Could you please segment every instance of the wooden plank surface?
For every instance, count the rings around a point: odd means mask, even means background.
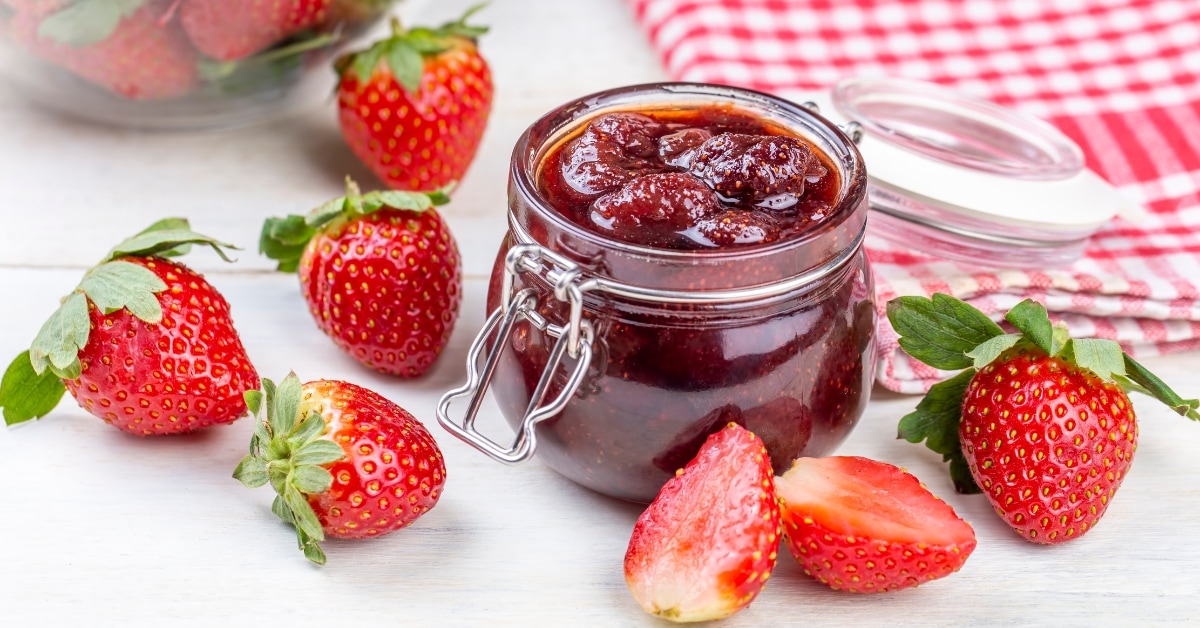
[[[621,561],[638,508],[582,490],[538,462],[505,468],[462,444],[434,424],[436,398],[461,381],[467,345],[483,321],[484,282],[503,227],[507,157],[518,134],[537,116],[561,102],[597,89],[662,78],[662,72],[620,0],[495,2],[480,16],[495,27],[483,42],[498,83],[495,113],[481,154],[446,213],[464,253],[468,277],[462,316],[446,354],[427,378],[407,383],[371,373],[341,354],[311,323],[293,278],[267,272],[270,266],[248,249],[232,267],[201,251],[192,260],[229,299],[249,353],[263,375],[277,379],[293,368],[303,379],[342,378],[378,390],[427,422],[446,454],[449,480],[441,503],[411,528],[371,542],[328,542],[329,565],[316,569],[295,549],[292,532],[270,515],[270,490],[248,491],[229,476],[249,442],[249,421],[184,437],[146,440],[125,436],[82,412],[69,399],[42,422],[0,432],[0,602],[6,627],[39,625],[54,616],[93,625],[242,625],[265,622],[418,625],[655,625],[628,596]],[[55,118],[32,109],[8,86],[0,86],[0,195],[4,213],[0,245],[0,358],[22,351],[60,298],[111,244],[163,214],[189,214],[198,228],[252,247],[264,216],[303,211],[338,192],[343,173],[371,180],[340,142],[329,106],[258,128],[233,133],[135,134]],[[725,626],[821,625],[1182,624],[1200,621],[1200,546],[1193,541],[1200,498],[1200,428],[1140,398],[1141,439],[1133,469],[1101,525],[1077,543],[1051,548],[1032,546],[1008,531],[980,497],[955,496],[935,454],[895,439],[895,423],[917,400],[876,389],[866,415],[840,453],[875,457],[909,468],[974,524],[981,544],[963,571],[951,578],[898,594],[869,597],[834,593],[805,578],[786,553],[762,597]],[[1195,395],[1200,356],[1190,354],[1146,361],[1170,383]],[[407,3],[405,19],[438,20],[460,13],[467,1]],[[482,419],[495,433],[504,431],[493,405]]]

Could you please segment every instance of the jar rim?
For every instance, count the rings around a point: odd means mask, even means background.
[[[601,91],[572,100],[541,116],[522,133],[514,148],[510,169],[510,180],[517,190],[539,213],[541,218],[577,238],[628,255],[667,261],[701,258],[713,262],[747,260],[805,246],[822,238],[829,229],[849,219],[866,195],[866,185],[854,185],[865,180],[865,165],[852,140],[834,123],[799,104],[771,94],[725,85],[689,82],[661,82],[630,85]],[[756,113],[776,113],[769,118],[810,140],[819,140],[817,148],[823,151],[838,170],[840,186],[830,219],[811,231],[768,244],[741,247],[685,250],[654,247],[630,243],[588,230],[565,217],[544,199],[536,184],[536,169],[545,151],[588,120],[606,113],[633,110],[635,105],[678,105],[690,98],[698,104],[703,102],[727,104]],[[659,96],[647,102],[636,99]],[[853,248],[855,237],[848,245]]]

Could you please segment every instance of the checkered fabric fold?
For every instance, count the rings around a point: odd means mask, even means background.
[[[868,239],[868,250],[877,280],[879,305],[898,295],[954,294],[998,319],[1006,309],[1028,297],[1044,302],[1054,318],[1067,322],[1075,335],[1116,339],[1136,357],[1200,349],[1200,0],[629,0],[673,79],[725,83],[781,94],[827,89],[840,78],[894,76],[934,81],[1045,118],[1081,145],[1090,167],[1145,209],[1147,217],[1136,225],[1118,218],[1092,237],[1083,259],[1069,267],[1038,272],[982,269],[935,258],[877,239]],[[909,359],[898,347],[895,333],[881,316],[879,381],[890,390],[920,393],[946,375]]]

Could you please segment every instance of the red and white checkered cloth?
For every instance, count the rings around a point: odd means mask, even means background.
[[[868,240],[881,306],[896,295],[954,294],[999,319],[999,314],[1028,296],[1045,303],[1054,318],[1067,321],[1075,335],[1118,339],[1135,356],[1200,349],[1200,0],[629,0],[673,79],[723,83],[784,94],[830,88],[838,79],[854,76],[894,76],[934,81],[1045,118],[1081,145],[1092,168],[1145,208],[1149,217],[1135,225],[1118,218],[1093,236],[1084,258],[1068,268],[1038,272],[978,269],[931,257],[878,239]],[[893,329],[881,318],[879,381],[891,390],[920,393],[945,375],[910,359],[899,350]]]

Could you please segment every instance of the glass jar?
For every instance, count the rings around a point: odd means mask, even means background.
[[[141,128],[180,129],[239,126],[278,116],[327,99],[336,79],[329,65],[340,44],[361,34],[380,19],[394,0],[284,0],[265,10],[256,3],[219,0],[0,0],[0,73],[24,96],[50,110],[98,122]]]
[[[468,384],[444,396],[438,408],[439,421],[455,434],[499,460],[513,464],[536,454],[561,474],[597,492],[632,501],[650,502],[664,482],[693,457],[708,435],[733,421],[761,436],[779,473],[797,457],[827,455],[845,439],[864,410],[873,376],[875,313],[871,278],[862,244],[867,213],[865,168],[853,143],[838,127],[799,105],[760,93],[705,84],[654,84],[617,89],[581,98],[552,111],[533,124],[518,141],[510,164],[509,229],[497,259],[488,295],[489,319],[468,356]],[[594,117],[609,112],[711,107],[729,107],[806,141],[835,168],[839,181],[837,201],[823,222],[793,238],[748,247],[681,251],[646,247],[619,241],[585,229],[556,211],[542,196],[537,185],[538,169],[552,150],[578,133]],[[474,417],[488,388],[518,436],[511,446],[498,445],[475,430]],[[452,400],[471,397],[464,421],[448,417]]]

